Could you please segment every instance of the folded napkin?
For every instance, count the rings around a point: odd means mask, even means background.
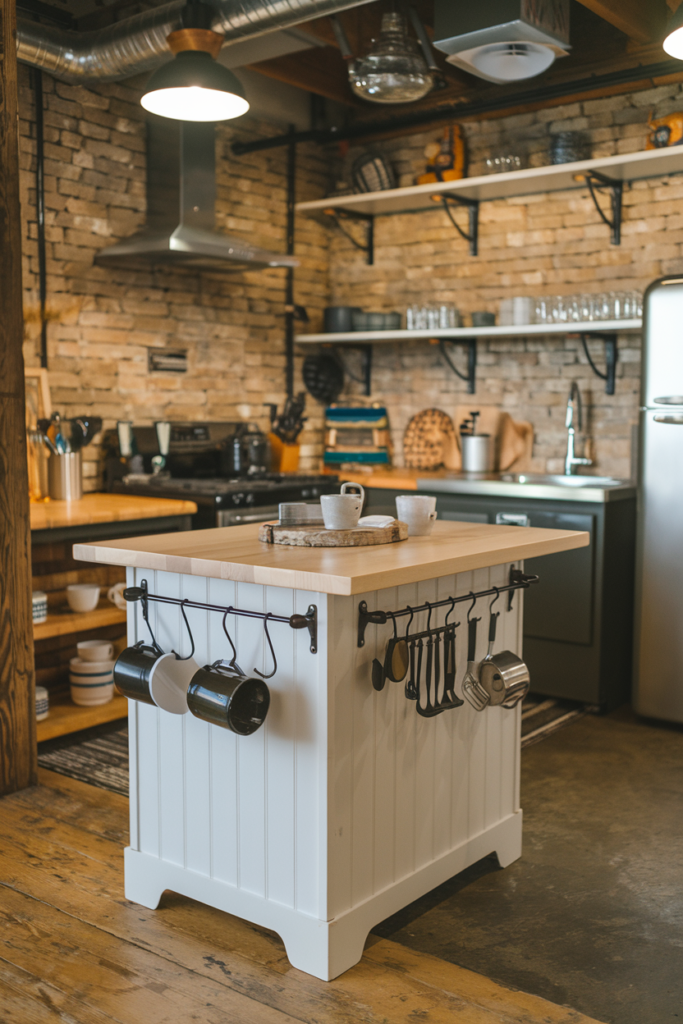
[[[361,517],[358,522],[358,527],[377,528],[385,528],[391,525],[396,521],[393,516],[376,514]]]

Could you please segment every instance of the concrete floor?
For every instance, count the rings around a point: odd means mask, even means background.
[[[655,1024],[683,1020],[683,729],[639,721],[625,709],[604,717],[586,716],[522,753],[522,805],[525,811],[523,859],[501,871],[494,857],[485,859],[374,929],[374,933],[478,972],[497,981],[572,1007],[609,1024]]]

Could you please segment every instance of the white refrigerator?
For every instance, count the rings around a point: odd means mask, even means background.
[[[647,289],[644,300],[643,353],[640,411],[634,679],[634,709],[642,715],[683,723],[683,280],[683,276],[658,279]]]

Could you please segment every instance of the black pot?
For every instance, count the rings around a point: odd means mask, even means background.
[[[221,472],[227,476],[236,476],[257,475],[270,471],[271,465],[270,444],[265,434],[252,424],[245,424],[239,426],[234,435],[226,441],[221,454]]]
[[[161,651],[141,641],[132,647],[126,648],[120,655],[114,664],[113,675],[114,682],[124,696],[156,707],[150,692],[150,674],[155,663],[162,655]]]
[[[358,307],[342,306],[331,306],[324,309],[324,333],[346,333],[353,330],[352,316],[354,312],[358,313],[362,310]]]
[[[216,663],[197,670],[188,688],[187,699],[189,710],[195,717],[244,736],[254,733],[263,723],[268,712],[270,700],[269,689],[263,680],[242,675],[223,663]]]
[[[590,159],[591,153],[590,140],[583,132],[575,131],[568,131],[551,135],[550,150],[551,163],[556,165]]]

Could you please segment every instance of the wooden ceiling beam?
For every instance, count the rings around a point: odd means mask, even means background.
[[[630,38],[642,43],[654,42],[662,38],[669,13],[669,9],[666,0],[578,0],[581,4],[624,33]]]

